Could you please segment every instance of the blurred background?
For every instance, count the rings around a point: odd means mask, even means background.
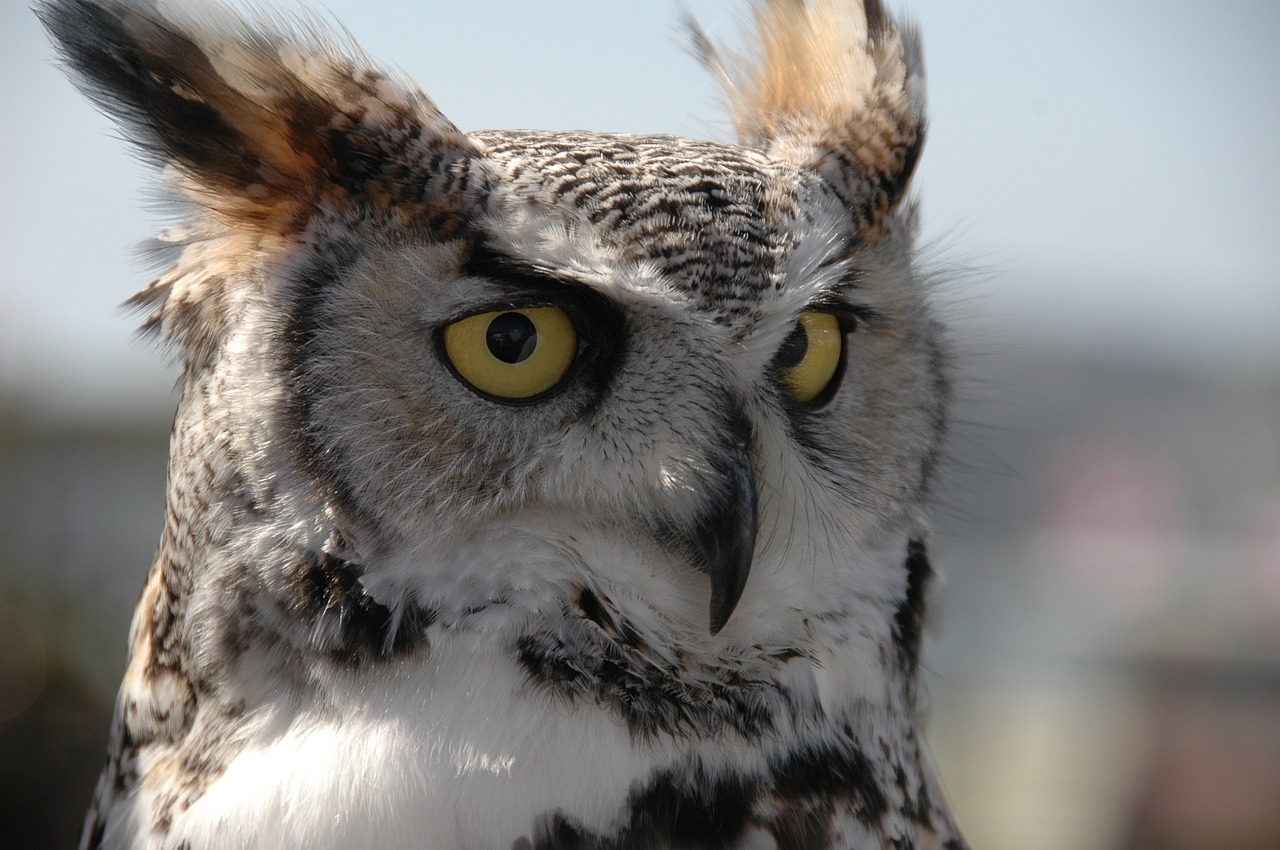
[[[953,327],[963,377],[952,465],[939,500],[938,558],[947,575],[930,652],[931,736],[953,803],[975,849],[1280,848],[1280,201],[1280,3],[915,0],[904,5],[923,27],[930,75],[931,134],[918,179],[930,265],[946,274],[938,299]],[[128,621],[161,527],[167,434],[176,375],[163,354],[133,340],[134,319],[116,306],[149,279],[130,247],[164,223],[146,193],[153,175],[63,78],[27,4],[5,0],[0,18],[0,280],[0,848],[71,846],[103,756],[112,698],[123,668]],[[344,23],[374,58],[399,63],[461,128],[518,127],[672,133],[730,140],[712,85],[684,52],[676,3],[404,3],[331,0],[316,6]],[[691,0],[685,4],[716,37],[736,43],[735,1]]]

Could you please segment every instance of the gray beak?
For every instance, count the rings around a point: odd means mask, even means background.
[[[730,436],[714,466],[716,477],[706,496],[706,509],[694,522],[669,525],[664,536],[689,553],[698,567],[709,574],[711,582],[709,613],[709,627],[712,634],[718,633],[728,621],[741,597],[751,569],[757,533],[757,497],[754,469],[750,455],[752,435],[745,416],[739,415],[730,425]]]

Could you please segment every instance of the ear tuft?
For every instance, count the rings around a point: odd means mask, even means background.
[[[716,47],[695,22],[690,22],[694,52],[719,82],[727,98],[741,143],[763,148],[773,156],[819,170],[848,207],[865,239],[877,239],[884,221],[905,194],[924,142],[925,118],[924,74],[919,35],[913,28],[899,27],[876,0],[758,0],[753,7],[751,49],[746,57],[728,54]]]
[[[279,220],[282,207],[306,217],[300,206],[411,201],[393,177],[426,158],[472,153],[472,145],[420,90],[379,70],[346,40],[324,30],[318,21],[250,20],[215,2],[164,3],[153,0],[52,0],[36,10],[86,94],[125,126],[143,150],[166,165],[175,165],[201,195],[200,200],[228,217],[248,221]]]
[[[346,38],[329,31],[317,19],[248,18],[215,0],[46,0],[36,10],[80,88],[170,175],[177,197],[188,202],[179,254],[164,275],[131,302],[156,309],[147,324],[182,344],[189,359],[203,355],[221,337],[235,285],[253,277],[253,263],[273,246],[288,250],[315,219],[347,220],[376,216],[392,228],[419,233],[443,233],[459,225],[458,200],[449,192],[451,166],[478,153],[476,146],[440,113],[428,96],[411,83],[378,69]]]

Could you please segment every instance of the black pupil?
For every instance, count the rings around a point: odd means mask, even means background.
[[[798,365],[803,359],[807,351],[808,345],[807,331],[802,323],[796,322],[795,326],[780,347],[776,355],[776,362],[780,368],[787,369]]]
[[[523,362],[533,354],[537,344],[537,331],[533,322],[525,315],[513,312],[507,312],[495,317],[490,323],[486,332],[486,340],[489,351],[499,360],[511,364]]]

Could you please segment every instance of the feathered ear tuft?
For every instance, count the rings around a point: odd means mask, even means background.
[[[725,91],[741,143],[766,149],[773,156],[816,169],[829,181],[855,218],[863,238],[873,241],[879,237],[883,222],[904,196],[923,145],[925,126],[924,73],[919,35],[914,29],[899,27],[876,0],[757,0],[752,11],[751,49],[746,57],[728,54],[716,47],[696,23],[689,21],[694,51]]]
[[[153,0],[47,0],[36,11],[83,91],[104,111],[118,120],[143,151],[173,174],[177,196],[191,203],[181,242],[186,246],[171,269],[131,302],[156,309],[148,323],[183,345],[189,358],[206,352],[222,333],[232,281],[250,278],[252,261],[268,243],[287,247],[314,219],[380,216],[393,227],[419,232],[446,232],[459,218],[455,202],[443,189],[450,164],[478,152],[470,140],[448,121],[420,89],[375,67],[347,39],[326,31],[318,21],[250,20],[220,3]]]
[[[260,224],[307,217],[308,206],[340,211],[343,204],[410,204],[423,199],[405,196],[407,187],[394,182],[405,167],[474,152],[470,143],[420,90],[377,69],[353,46],[323,30],[317,22],[250,21],[216,2],[162,4],[156,0],[52,0],[36,10],[86,94],[130,130],[135,141],[164,165],[175,165],[201,195],[198,200],[231,219]]]

